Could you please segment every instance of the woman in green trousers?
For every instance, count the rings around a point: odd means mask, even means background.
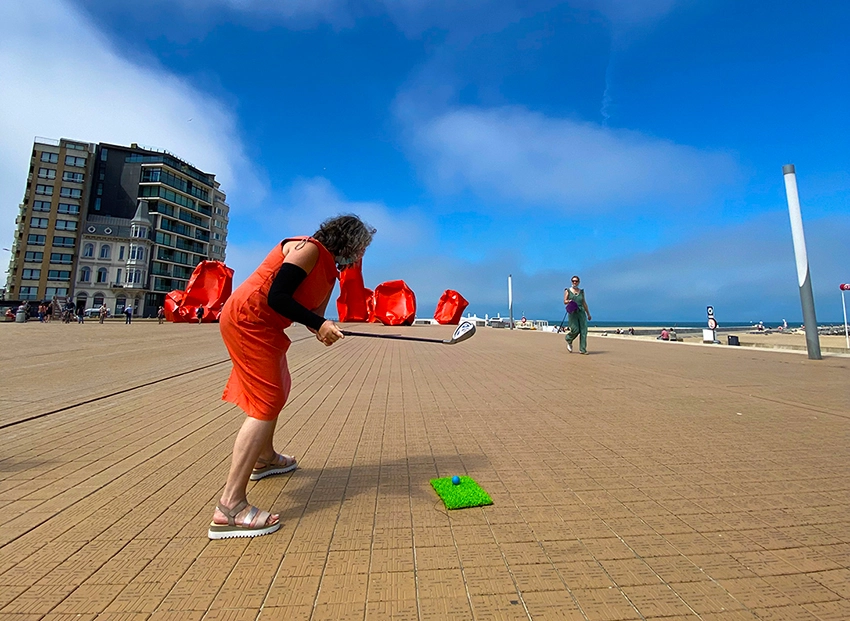
[[[571,288],[565,289],[564,302],[565,305],[570,306],[570,302],[574,302],[576,306],[573,312],[569,312],[569,319],[568,323],[569,331],[565,337],[568,351],[572,353],[572,343],[576,338],[580,337],[580,354],[587,354],[587,322],[591,320],[591,316],[586,301],[584,289],[579,288],[580,278],[574,275],[571,279]]]

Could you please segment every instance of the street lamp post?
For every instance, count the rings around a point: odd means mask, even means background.
[[[792,235],[805,329],[808,357],[813,360],[822,360],[818,335],[818,327],[817,323],[805,241],[794,164],[783,165],[783,172],[792,231]]]

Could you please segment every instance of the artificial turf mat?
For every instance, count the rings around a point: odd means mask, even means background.
[[[460,484],[453,485],[451,477],[439,478],[430,480],[431,485],[449,510],[493,504],[492,498],[469,476],[460,476]]]

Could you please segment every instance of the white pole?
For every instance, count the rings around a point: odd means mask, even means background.
[[[843,286],[841,290],[842,299],[842,303],[844,318],[845,335],[846,343],[846,348],[850,351],[850,335],[848,332],[848,324],[846,306]]]
[[[818,329],[808,262],[794,164],[783,165],[783,174],[785,183],[796,263],[807,346],[808,359],[818,360],[822,359],[818,335]]]
[[[514,325],[513,325],[512,300],[512,277],[509,273],[508,280],[508,295],[509,311],[510,329],[513,329]]]

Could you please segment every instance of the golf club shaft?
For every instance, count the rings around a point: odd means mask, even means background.
[[[358,336],[376,338],[414,341],[436,343],[444,343],[445,341],[441,339],[434,339],[421,337],[417,337],[398,335],[381,334],[371,333],[355,332],[346,330],[342,330],[343,336]]]

